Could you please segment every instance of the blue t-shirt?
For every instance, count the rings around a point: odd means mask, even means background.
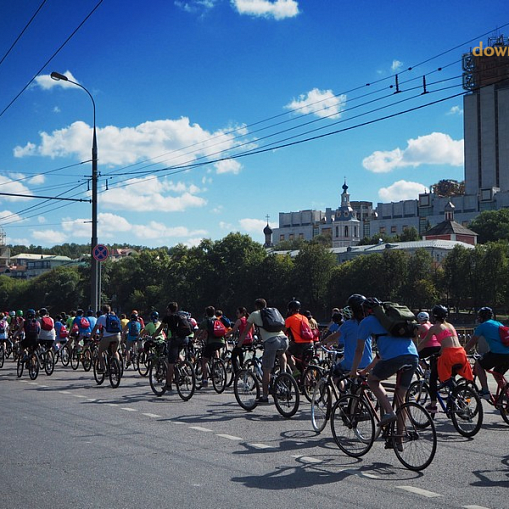
[[[79,333],[83,335],[90,334],[92,330],[92,328],[90,325],[90,321],[88,317],[85,317],[81,315],[80,316],[76,316],[73,321],[73,326],[77,324],[79,331]],[[82,327],[81,322],[82,318],[88,321],[89,325],[88,327]]]
[[[474,336],[483,336],[487,342],[489,346],[490,352],[497,354],[505,354],[509,355],[509,347],[502,344],[499,334],[499,328],[502,324],[499,322],[491,319],[484,322],[477,327],[474,332]]]
[[[349,319],[341,325],[340,330],[341,335],[340,337],[344,344],[344,356],[341,365],[344,369],[350,371],[352,367],[354,357],[358,339],[359,339],[358,331],[359,327],[359,322],[354,319]],[[362,369],[369,365],[373,359],[372,346],[371,338],[369,337],[365,343],[363,355],[358,368]]]
[[[398,357],[404,355],[413,355],[418,356],[417,350],[415,345],[411,338],[399,338],[388,335],[387,331],[383,328],[378,319],[373,315],[369,315],[360,322],[358,332],[358,338],[367,342],[373,335],[376,339],[379,355],[382,360],[386,360]]]
[[[91,329],[92,331],[95,326],[97,321],[97,318],[94,316],[88,316],[86,317],[90,324]]]
[[[335,323],[335,322],[331,324],[328,330],[329,330],[329,335],[336,332],[340,329],[341,324]],[[341,335],[338,339],[338,345],[337,343],[338,348],[342,348],[344,345],[343,339]]]

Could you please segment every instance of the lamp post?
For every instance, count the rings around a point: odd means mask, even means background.
[[[92,155],[92,222],[91,253],[91,308],[96,312],[99,308],[101,303],[100,298],[101,294],[99,272],[99,263],[94,256],[94,247],[98,244],[97,231],[97,185],[98,181],[97,158],[96,120],[96,110],[94,98],[91,94],[83,85],[71,80],[66,76],[57,72],[51,72],[51,78],[57,81],[65,81],[73,84],[79,87],[85,91],[91,99],[93,107],[93,132]]]

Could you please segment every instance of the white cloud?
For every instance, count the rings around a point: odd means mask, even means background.
[[[175,1],[175,5],[186,12],[195,13],[203,10],[204,11],[209,10],[213,8],[215,4],[215,0],[202,0],[180,1]]]
[[[219,227],[223,230],[231,231],[233,229],[233,225],[231,223],[223,222],[225,221],[220,221],[219,223]]]
[[[40,174],[30,178],[28,182],[33,185],[43,184],[45,181],[45,175]]]
[[[224,208],[224,206],[223,205],[219,205],[217,206],[210,211],[215,214],[219,214],[223,212]]]
[[[32,230],[32,236],[35,241],[41,241],[47,244],[48,242],[52,244],[62,244],[67,240],[67,236],[62,232],[57,230],[53,230],[49,229],[50,230]]]
[[[239,223],[243,230],[249,233],[254,233],[261,234],[267,223],[265,220],[245,218],[240,220],[239,219]],[[274,228],[278,226],[274,224],[270,227]]]
[[[43,216],[38,216],[37,218],[37,222],[40,224],[45,224],[47,222],[45,217]]]
[[[162,223],[151,221],[146,225],[133,225],[132,230],[136,237],[140,239],[169,239],[177,237],[186,237],[200,235],[204,235],[208,232],[205,230],[190,230],[185,226],[168,227]]]
[[[203,238],[204,237],[198,237],[196,238],[192,238],[188,239],[184,242],[183,243],[185,246],[189,248],[196,247],[202,242]]]
[[[74,84],[68,82],[64,80],[53,80],[50,75],[42,75],[36,77],[34,81],[34,86],[38,86],[44,90],[49,90],[57,87],[62,88],[72,88],[77,89],[78,87]],[[70,80],[79,83],[77,79],[74,77],[70,71],[66,71],[65,73],[61,73],[65,76]]]
[[[392,72],[396,72],[402,68],[403,64],[404,63],[400,61],[395,59],[396,60],[393,60],[391,67]]]
[[[28,246],[32,243],[30,239],[26,238],[15,238],[9,239],[8,237],[7,242],[8,244],[15,245],[21,245]]]
[[[300,95],[298,99],[293,101],[284,107],[304,114],[312,113],[321,118],[339,118],[346,103],[346,95],[343,94],[339,96],[334,95],[333,90],[319,90],[317,87],[305,94]]]
[[[181,182],[175,183],[167,179],[160,180],[151,176],[139,179],[130,179],[125,187],[110,187],[108,191],[100,194],[99,199],[101,207],[110,208],[116,210],[125,210],[141,212],[170,212],[183,211],[191,207],[202,207],[206,205],[207,201],[196,194],[202,191],[194,185],[187,185]]]
[[[417,167],[424,164],[462,166],[464,157],[463,148],[463,140],[453,140],[449,135],[442,133],[435,132],[417,138],[407,140],[407,147],[404,149],[397,148],[389,151],[375,151],[369,156],[363,159],[363,165],[366,169],[375,173],[387,173],[397,168],[412,167]]]
[[[427,188],[421,183],[405,181],[406,180],[400,180],[385,188],[381,188],[378,193],[379,197],[383,202],[387,202],[411,199],[416,199],[419,193],[425,192]]]
[[[24,196],[0,196],[0,200],[7,201],[21,201],[32,196],[32,192],[24,185],[20,182],[4,176],[0,176],[0,192],[6,193],[19,194]],[[23,176],[18,178],[24,178]]]
[[[7,223],[19,223],[23,221],[24,221],[24,219],[16,213],[11,212],[10,210],[4,210],[0,212],[0,221],[4,221]]]
[[[243,166],[235,159],[227,159],[219,162],[215,164],[216,168],[217,174],[221,174],[228,173],[238,174]]]
[[[231,0],[232,6],[236,9],[238,13],[258,17],[273,18],[277,20],[294,17],[299,14],[298,2],[294,0]]]
[[[134,127],[124,127],[108,126],[96,129],[99,148],[98,158],[101,165],[127,165],[148,159],[157,159],[158,164],[176,165],[193,163],[199,157],[219,157],[239,144],[237,128],[209,132],[197,124],[191,124],[189,118],[183,117],[176,120],[162,120],[148,121]],[[49,133],[41,132],[39,145],[29,141],[23,146],[15,146],[14,156],[20,158],[29,156],[62,157],[75,157],[81,161],[90,159],[93,128],[84,122],[76,121],[69,126]],[[246,130],[239,126],[243,136]]]
[[[453,106],[447,113],[447,115],[461,115],[463,114],[463,110],[461,107],[457,106]]]

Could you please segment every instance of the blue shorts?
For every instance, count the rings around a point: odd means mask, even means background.
[[[404,365],[412,366],[412,369],[405,370],[401,375],[399,386],[402,388],[409,388],[413,376],[418,364],[418,356],[407,354],[385,360],[380,360],[374,367],[372,371],[372,375],[380,380],[385,380],[398,372]]]

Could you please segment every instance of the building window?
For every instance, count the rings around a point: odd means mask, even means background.
[[[279,241],[280,239],[280,243],[281,242],[285,240],[285,236],[284,234],[280,234]]]
[[[392,225],[391,228],[391,232],[392,234],[397,233],[397,226]]]
[[[304,239],[304,234],[303,233],[299,233],[299,239]]]
[[[289,234],[289,240],[292,241],[294,240],[294,234]]]
[[[339,228],[340,227],[336,226],[336,232],[335,236],[338,237],[339,237]]]
[[[381,226],[379,229],[379,233],[384,234],[386,233],[386,228],[385,226]]]
[[[349,237],[349,231],[348,226],[345,226],[344,229],[344,237],[347,238]]]
[[[354,226],[354,237],[357,238],[358,236],[358,230],[357,226]]]

